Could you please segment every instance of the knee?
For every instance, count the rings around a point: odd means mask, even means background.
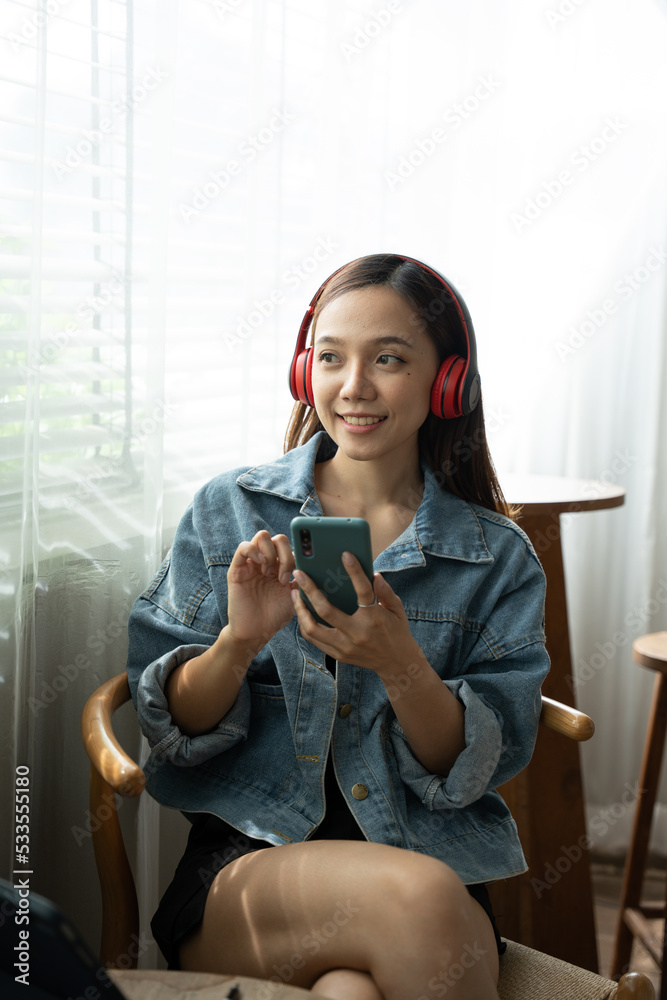
[[[412,927],[418,936],[434,934],[442,938],[466,932],[467,914],[471,898],[465,886],[455,872],[443,862],[423,855],[411,854],[408,863],[402,866],[394,875],[391,897],[405,918],[402,922],[404,927]]]
[[[383,1000],[383,996],[368,973],[353,969],[339,968],[324,973],[312,986],[312,992],[325,996],[334,1000],[338,999],[343,1000]]]

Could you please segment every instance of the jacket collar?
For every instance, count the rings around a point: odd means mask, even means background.
[[[413,519],[400,535],[375,561],[374,566],[377,571],[390,571],[426,565],[424,553],[471,563],[492,563],[493,557],[486,546],[483,530],[476,512],[477,508],[440,487],[432,470],[422,461],[425,484],[424,495]],[[322,510],[314,486],[314,465],[333,456],[338,448],[324,431],[319,431],[305,444],[285,454],[275,461],[254,467],[237,477],[237,484],[253,492],[262,492],[301,504],[299,513],[309,516],[322,516]]]

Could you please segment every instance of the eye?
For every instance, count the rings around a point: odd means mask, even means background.
[[[337,356],[332,352],[322,351],[318,356],[318,360],[326,364],[331,364],[334,360],[338,360]]]
[[[396,356],[389,354],[384,354],[379,356],[378,361],[382,366],[388,366],[396,364],[400,364],[404,363],[402,359]]]

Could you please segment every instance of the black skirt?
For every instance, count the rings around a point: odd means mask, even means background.
[[[185,852],[178,865],[173,879],[162,898],[151,924],[153,936],[171,969],[179,969],[178,950],[182,939],[201,922],[209,889],[218,872],[232,861],[253,851],[272,848],[272,844],[246,836],[214,815],[196,814],[187,816],[192,823]],[[341,794],[329,757],[325,774],[325,789],[327,808],[325,818],[311,839],[366,840]],[[482,883],[467,886],[468,892],[482,905],[492,924],[499,954],[504,952],[506,945],[501,940],[495,921],[486,885]]]

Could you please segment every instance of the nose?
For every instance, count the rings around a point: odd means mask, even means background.
[[[376,393],[368,372],[368,365],[364,359],[360,358],[356,360],[352,359],[346,364],[343,383],[341,387],[340,394],[342,398],[362,398],[369,399],[374,398]]]

